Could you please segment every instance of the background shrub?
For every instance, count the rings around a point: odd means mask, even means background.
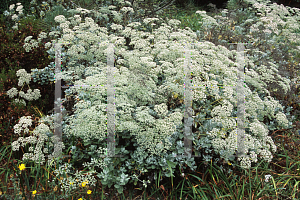
[[[34,39],[43,29],[39,27],[39,20],[36,20],[32,17],[24,18],[20,20],[18,30],[12,30],[7,25],[8,17],[1,14],[0,29],[0,48],[1,52],[0,59],[0,66],[1,72],[0,76],[1,80],[0,85],[0,102],[1,106],[0,127],[1,142],[9,141],[11,136],[15,139],[15,134],[13,134],[12,125],[16,123],[21,116],[26,115],[31,115],[40,116],[33,108],[31,104],[32,102],[28,102],[27,108],[20,107],[20,109],[16,109],[11,103],[12,100],[4,93],[13,87],[17,87],[18,83],[18,79],[15,72],[19,69],[25,69],[30,74],[32,68],[42,69],[49,64],[51,60],[47,57],[49,56],[42,45],[31,52],[26,52],[23,47],[25,38],[28,35],[32,35]],[[53,109],[54,102],[49,100],[54,98],[54,84],[52,83],[48,85],[41,85],[37,83],[30,83],[30,87],[41,91],[42,98],[38,99],[34,103],[37,109],[42,111],[42,113],[49,113],[51,106]],[[28,87],[27,85],[23,88],[27,91]],[[44,41],[49,41],[49,37],[48,39]]]
[[[245,54],[249,58],[255,61],[255,66],[264,65],[270,65],[267,63],[271,62],[279,65],[278,72],[282,77],[289,77],[290,80],[299,79],[300,75],[299,71],[300,67],[300,54],[297,45],[280,34],[278,36],[273,33],[268,37],[263,32],[261,28],[260,31],[250,34],[250,26],[256,22],[260,18],[256,9],[250,12],[249,8],[254,8],[252,4],[247,3],[244,1],[240,1],[230,0],[227,5],[228,11],[222,14],[220,13],[216,14],[216,10],[210,15],[213,17],[219,19],[220,26],[215,26],[211,28],[206,28],[204,34],[207,35],[200,39],[201,41],[206,40],[211,42],[217,45],[221,45],[232,50],[236,49],[236,44],[229,44],[239,42],[243,43],[254,42],[246,35],[251,35],[253,39],[258,39],[254,46],[246,44],[245,47]],[[281,86],[276,83],[269,82],[267,87],[273,97],[280,101],[285,108],[285,112],[288,107],[294,107],[289,118],[293,115],[298,117],[300,108],[299,106],[300,100],[299,96],[300,92],[300,87],[292,83],[290,85],[291,89],[286,94],[283,90],[279,89]],[[293,32],[300,35],[300,29]],[[273,35],[275,39],[275,43],[271,42]],[[279,34],[282,27],[278,24]],[[250,66],[246,64],[246,68],[249,70]],[[246,20],[254,20],[251,22],[246,22]],[[227,16],[230,20],[223,18]],[[258,51],[265,52],[263,53],[258,53]],[[266,51],[267,55],[263,55]],[[291,12],[292,15],[295,15]]]

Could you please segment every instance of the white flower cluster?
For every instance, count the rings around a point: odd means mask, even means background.
[[[23,86],[23,85],[25,81],[28,85],[31,79],[31,74],[27,73],[25,69],[21,69],[17,71],[16,74],[19,78],[18,86]]]
[[[6,11],[4,12],[5,16],[9,16],[9,14],[12,18],[12,20],[16,22],[20,20],[23,15],[24,17],[23,9],[23,5],[22,7],[21,3],[17,3],[16,6],[17,4],[16,12],[19,12],[17,13],[19,14],[14,14],[15,12],[13,9],[15,8],[15,4],[10,5],[9,10],[10,11]],[[18,24],[20,23],[15,23],[15,24],[12,28],[17,30],[18,28]]]
[[[276,114],[276,120],[277,120],[279,125],[285,128],[289,125],[288,119],[287,119],[285,114],[281,112],[280,112]]]
[[[15,4],[11,4],[13,5],[10,5],[9,10],[12,10],[14,8]]]
[[[59,15],[55,17],[54,20],[59,23],[64,23],[66,20],[64,16],[63,15]]]
[[[16,10],[17,12],[21,13],[23,8],[22,4],[21,6],[20,3],[19,3],[16,5],[20,4],[19,5]]]
[[[90,13],[90,11],[86,9],[80,8],[75,9],[78,11],[80,11],[81,14]]]
[[[40,92],[40,90],[38,89],[34,89],[34,91],[33,91],[30,89],[28,89],[26,94],[22,91],[19,92],[19,95],[29,101],[36,100],[40,98],[41,97]]]
[[[120,11],[125,13],[130,12],[130,13],[134,13],[134,12],[133,8],[129,7],[123,7]]]
[[[12,20],[15,21],[16,21],[16,20],[18,17],[15,13],[12,17]]]
[[[80,117],[72,121],[77,121],[77,123],[73,124],[76,126],[71,126],[67,125],[67,127],[72,127],[71,129],[67,128],[66,127],[67,130],[63,133],[67,135],[67,136],[72,135],[83,138],[87,141],[95,139],[101,139],[99,140],[106,138],[107,131],[106,128],[106,122],[107,118],[105,115],[101,115],[97,110],[101,107],[99,106],[94,106],[90,109],[86,108],[90,108],[90,104],[86,102],[84,102],[86,103],[74,105],[78,108],[83,108],[83,112],[80,113]],[[102,109],[100,110],[104,110],[106,106],[102,105],[101,104]],[[70,120],[74,119],[73,118],[72,116],[69,120]],[[95,111],[90,112],[93,110]],[[78,126],[76,125],[75,124],[78,124]]]
[[[33,36],[29,36],[25,38],[24,42],[26,43],[30,41]]]
[[[267,128],[266,129],[266,125],[263,124],[256,119],[255,119],[253,123],[250,124],[250,130],[256,137],[260,137],[263,138],[267,136],[269,132]]]
[[[35,89],[32,91],[33,90],[29,88],[26,94],[22,91],[19,92],[19,96],[24,98],[29,101],[36,100],[40,98],[41,96],[40,91],[39,89]],[[28,73],[27,73],[25,69],[21,69],[17,71],[16,74],[19,78],[18,86],[23,86],[25,81],[28,85],[31,79],[31,75]],[[12,98],[18,94],[17,89],[14,87],[7,91],[7,95],[11,98]],[[23,100],[16,99],[12,102],[16,103],[20,103],[19,102],[25,105],[26,107],[26,102]]]
[[[122,30],[123,28],[123,26],[121,25],[114,24],[110,27],[114,30]]]
[[[213,18],[207,15],[206,16],[206,11],[196,11],[196,14],[199,14],[202,18],[203,16],[203,22],[202,22],[203,24],[208,26],[209,27],[213,25],[218,25],[218,22]]]
[[[47,42],[45,45],[45,48],[50,49],[48,48],[52,47],[52,43],[51,42]]]
[[[238,161],[242,161],[240,163],[240,165],[247,169],[251,167],[251,161],[250,157],[249,157],[241,156],[243,157],[239,157],[238,160]]]
[[[60,28],[64,30],[64,29],[68,29],[69,27],[70,22],[68,21],[69,22],[62,23],[60,24]]]
[[[11,87],[11,89],[7,91],[7,96],[8,94],[10,98],[12,98],[18,94],[18,90],[17,89],[13,87],[12,89]]]
[[[36,137],[32,136],[30,136],[26,138],[21,137],[17,139],[19,140],[13,142],[12,145],[12,146],[13,151],[19,151],[19,148],[20,146],[25,147],[26,144],[30,143],[35,144],[37,140]]]
[[[31,116],[23,116],[22,118],[21,116],[19,123],[14,126],[14,131],[15,133],[20,135],[20,134],[22,130],[22,128],[25,128],[24,132],[27,133],[29,132],[28,126],[31,126],[32,124]]]
[[[38,42],[33,40],[31,40],[32,36],[27,36],[29,37],[26,37],[24,41],[25,43],[23,46],[23,49],[24,47],[26,52],[32,51],[30,50],[33,48],[37,48],[38,46]],[[39,39],[39,43],[41,40],[42,39]],[[30,41],[30,43],[28,43],[26,42]]]
[[[27,133],[31,132],[34,134],[25,138],[23,137],[17,138],[19,139],[11,144],[13,152],[14,151],[19,151],[19,146],[25,147],[25,145],[29,143],[33,145],[34,143],[36,148],[30,147],[30,151],[35,151],[32,153],[24,153],[22,160],[27,159],[34,161],[39,164],[43,165],[45,161],[45,155],[43,154],[48,154],[48,148],[44,148],[44,143],[48,141],[50,142],[48,147],[60,148],[65,148],[64,144],[62,142],[58,142],[58,139],[56,135],[52,136],[49,141],[49,138],[47,134],[51,132],[48,126],[43,123],[40,123],[33,131],[29,131],[28,126],[32,126],[32,121],[31,116],[24,116],[20,119],[19,123],[14,126],[14,131],[15,133],[20,135],[21,132]],[[48,162],[49,166],[51,162],[54,155],[54,152],[49,157]]]
[[[268,33],[266,39],[268,43],[273,42],[274,46],[279,47],[287,38],[291,42],[300,44],[299,34],[295,31],[299,30],[299,13],[300,9],[296,8],[285,7],[282,5],[273,4],[267,5],[268,2],[255,1],[251,0],[246,0],[245,3],[249,4],[249,8],[245,11],[252,14],[248,16],[251,16],[242,24],[247,27],[246,23],[251,23],[250,29],[250,33],[245,36],[249,37],[248,42],[255,42],[255,44],[258,42],[265,42],[263,38],[260,35],[263,33]],[[270,85],[269,79],[270,80],[280,79],[281,76],[278,77],[276,71],[275,73],[271,73],[268,75],[264,73],[264,79],[268,80]],[[228,25],[229,20],[224,19],[217,23]],[[295,52],[299,50],[295,48],[291,48],[290,52]],[[254,15],[254,11],[259,13],[257,14],[262,16],[260,18]],[[285,77],[281,77],[283,82],[287,81]],[[214,27],[215,30],[220,29],[222,25],[218,27]],[[286,86],[281,85],[281,81],[277,83],[282,87]],[[287,88],[283,88],[286,93],[288,90]],[[216,18],[223,19],[219,16],[216,16]],[[262,27],[263,25],[263,29],[258,28],[259,26]],[[275,64],[270,64],[273,66]],[[257,34],[259,37],[256,37]],[[236,28],[239,26],[235,26]],[[260,39],[261,41],[257,41]],[[274,71],[274,69],[271,70]]]
[[[38,41],[41,42],[42,39],[47,38],[47,34],[45,32],[41,32],[38,37],[39,37]]]
[[[91,162],[89,163],[90,162],[83,163],[84,168],[85,167],[88,167],[89,169],[93,168],[93,170],[95,166],[100,168],[102,169],[106,166],[103,160],[98,158],[91,158]],[[103,155],[103,153],[100,153],[100,155]]]
[[[145,106],[144,106],[137,108],[137,114],[136,116],[137,120],[146,124],[152,125],[155,121],[155,118],[149,114],[149,108]]]
[[[26,106],[26,103],[24,99],[19,100],[21,99],[14,99],[13,103],[19,105],[17,104],[21,104],[25,106]]]
[[[154,109],[160,117],[162,117],[166,116],[166,115],[168,112],[168,108],[166,104],[164,102],[163,104],[157,105],[154,106]]]

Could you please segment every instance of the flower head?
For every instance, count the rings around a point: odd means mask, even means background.
[[[63,15],[59,15],[57,16],[53,19],[57,22],[62,23],[66,21],[65,17]]]
[[[82,182],[82,187],[85,187],[88,182],[86,181],[87,182]]]
[[[269,175],[265,175],[265,182],[269,182],[269,178],[273,176]]]
[[[25,164],[20,164],[22,165],[18,165],[20,166],[18,167],[21,171],[25,169],[25,167],[26,169]]]
[[[12,89],[11,87],[11,89],[7,91],[7,95],[11,98],[12,98],[18,94],[18,90],[17,89],[13,87]]]
[[[33,193],[31,194],[36,194],[37,191],[35,190],[31,192]]]
[[[89,190],[88,189],[87,194],[91,194],[92,192],[93,191]]]
[[[17,7],[16,11],[20,12],[23,8],[23,6],[21,5]]]
[[[9,13],[6,9],[3,14],[5,15],[3,16],[8,16],[9,14]]]
[[[9,10],[12,10],[14,8],[15,4],[11,4],[13,5],[10,5]]]
[[[18,17],[15,13],[12,17],[12,20],[15,21]]]
[[[17,71],[16,74],[19,78],[18,86],[23,86],[23,84],[25,81],[28,85],[31,79],[31,74],[27,73],[25,69],[21,69]]]

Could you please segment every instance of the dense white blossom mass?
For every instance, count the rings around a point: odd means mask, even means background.
[[[115,118],[115,130],[119,135],[128,132],[134,139],[138,146],[137,151],[132,153],[132,156],[149,157],[154,155],[163,156],[176,144],[182,145],[182,141],[172,142],[170,138],[176,133],[184,134],[179,128],[183,123],[183,108],[179,106],[173,109],[168,109],[171,97],[184,99],[184,66],[186,52],[190,52],[192,56],[191,67],[193,74],[192,85],[203,86],[193,90],[193,103],[198,108],[203,108],[193,116],[203,125],[202,137],[194,134],[195,140],[203,149],[211,148],[223,158],[228,160],[237,150],[236,123],[234,116],[234,111],[236,107],[237,95],[232,87],[217,87],[221,85],[227,86],[236,84],[238,63],[233,61],[238,53],[235,49],[231,51],[224,47],[215,45],[207,41],[201,42],[197,41],[197,35],[190,28],[182,29],[177,28],[181,21],[171,19],[166,23],[157,18],[147,18],[141,22],[133,22],[125,26],[115,23],[110,26],[114,33],[108,34],[107,28],[98,26],[91,17],[85,17],[85,22],[81,24],[81,14],[91,12],[84,9],[72,10],[74,17],[67,19],[62,15],[55,16],[55,21],[59,23],[58,29],[49,33],[49,36],[60,38],[45,44],[45,47],[54,50],[54,43],[64,43],[69,46],[65,53],[70,59],[67,65],[68,69],[62,73],[62,78],[74,85],[105,86],[107,82],[107,69],[108,43],[114,44],[114,55],[116,59],[114,75],[116,113]],[[282,106],[272,97],[266,87],[266,80],[273,80],[276,76],[278,83],[286,93],[289,89],[289,79],[279,76],[276,64],[270,63],[269,67],[262,65],[258,70],[246,69],[245,78],[245,125],[246,123],[244,149],[246,156],[238,159],[242,167],[248,168],[260,159],[270,162],[276,147],[269,133],[268,126],[262,122],[266,116],[275,123],[278,128],[287,128],[290,124],[283,112]],[[98,141],[97,152],[92,156],[92,161],[83,165],[88,166],[98,166],[104,169],[105,165],[104,159],[97,157],[105,150],[107,129],[107,112],[106,108],[107,94],[105,87],[99,87],[86,89],[73,87],[65,95],[76,95],[75,112],[72,116],[68,116],[62,132],[68,137],[74,136],[89,144],[96,140]],[[41,119],[41,124],[36,128],[32,137],[25,139],[21,137],[12,143],[13,150],[17,150],[28,141],[38,144],[33,153],[28,153],[23,157],[37,161],[38,155],[47,154],[49,149],[43,147],[43,143],[53,128],[50,116]],[[38,42],[47,37],[47,33],[41,32],[37,41],[28,36],[25,40],[24,48],[27,52],[38,46]],[[29,131],[27,127],[31,125],[30,117],[23,117],[15,127],[15,134]],[[29,101],[38,98],[38,91],[29,90],[27,96],[23,91],[18,94]],[[217,21],[210,17],[204,12],[197,11],[207,24],[218,25]],[[116,21],[120,21],[122,16],[121,12],[134,12],[131,8],[124,7],[119,12],[112,11]],[[29,77],[24,71],[19,71],[19,86],[28,81]],[[17,96],[17,90],[13,88],[7,92],[10,97]],[[128,50],[126,43],[126,38],[132,38],[129,45],[133,45],[133,50]],[[254,66],[253,60],[244,59],[249,66]],[[140,31],[141,26],[149,28],[150,32]],[[193,49],[188,49],[191,43],[195,44]],[[87,64],[83,65],[79,60],[85,60]],[[250,90],[250,84],[256,91]],[[257,3],[258,8],[263,6]],[[276,29],[272,24],[275,33]]]

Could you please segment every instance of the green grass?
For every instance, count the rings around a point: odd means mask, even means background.
[[[261,199],[300,199],[300,194],[299,188],[300,174],[299,135],[294,133],[295,129],[274,131],[271,136],[278,148],[271,163],[262,162],[248,170],[243,170],[234,166],[230,163],[216,163],[212,161],[208,163],[197,161],[197,170],[193,172],[189,170],[185,171],[183,177],[180,167],[175,173],[176,177],[160,179],[161,171],[153,182],[146,190],[132,184],[127,184],[123,195],[119,196],[115,196],[116,190],[104,188],[98,181],[96,187],[83,187],[78,189],[67,198],[62,198],[62,193],[52,181],[56,179],[52,171],[57,167],[50,168],[34,164],[32,161],[21,161],[23,152],[28,152],[28,148],[24,148],[20,147],[21,152],[13,152],[10,144],[14,141],[12,132],[10,141],[6,141],[4,146],[0,147],[0,175],[1,179],[0,186],[0,199],[17,199],[18,194],[23,199],[122,199],[175,199],[239,199],[248,200]],[[195,16],[195,11],[203,8],[178,9],[162,16],[171,18],[178,19],[182,22],[180,28],[190,27],[194,32],[201,28]],[[21,171],[17,167],[23,163],[27,167]],[[11,129],[12,125],[8,123],[3,128],[7,130]],[[265,181],[265,175],[272,175],[268,182]],[[87,194],[87,190],[91,190],[92,194]],[[32,191],[37,191],[33,198]],[[222,164],[224,172],[219,168]],[[62,162],[69,162],[66,158]],[[2,117],[8,117],[4,114]],[[11,120],[7,118],[6,121]]]

